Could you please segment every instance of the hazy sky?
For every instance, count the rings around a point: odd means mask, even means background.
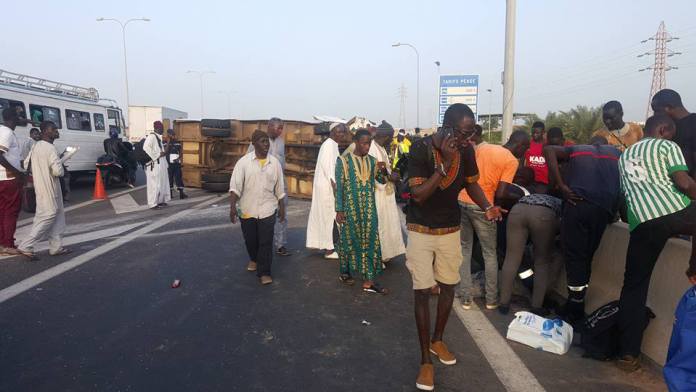
[[[415,54],[407,47],[391,48],[392,42],[408,42],[419,48],[421,60],[421,127],[430,127],[436,119],[437,60],[442,63],[441,73],[481,74],[480,112],[487,113],[490,99],[494,113],[500,113],[502,107],[500,76],[503,67],[505,0],[460,1],[394,1],[390,0],[316,1],[199,1],[179,4],[175,1],[44,1],[4,3],[0,44],[2,69],[97,88],[102,97],[114,98],[125,108],[121,30],[114,22],[95,22],[99,16],[124,19],[146,16],[153,21],[132,23],[127,29],[131,105],[161,105],[187,111],[191,117],[200,117],[199,77],[186,73],[187,69],[216,71],[204,81],[206,117],[228,117],[227,96],[219,91],[233,91],[231,113],[232,117],[310,119],[312,115],[366,116],[375,121],[384,119],[399,127],[400,100],[397,90],[403,82],[407,89],[407,126],[414,127],[416,102]],[[696,4],[693,0],[649,1],[640,0],[584,1],[518,0],[517,22],[515,111],[543,114],[550,110],[566,110],[578,104],[595,106],[613,98],[623,102],[627,119],[643,120],[649,93],[652,72],[637,72],[652,63],[653,57],[635,57],[653,48],[654,42],[640,45],[640,41],[653,35],[663,19],[669,31],[682,38],[670,46],[684,53],[669,60],[681,69],[668,72],[668,86],[680,92],[687,106],[696,111]],[[492,97],[484,90],[493,87]]]

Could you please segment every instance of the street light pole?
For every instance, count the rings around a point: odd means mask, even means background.
[[[123,53],[124,61],[125,90],[126,94],[126,108],[129,113],[130,106],[129,90],[128,73],[127,58],[126,37],[126,27],[129,23],[137,21],[149,22],[151,20],[148,18],[133,18],[123,22],[117,19],[111,18],[106,18],[100,17],[95,20],[99,22],[106,21],[111,21],[115,22],[121,26],[122,32]],[[128,121],[130,121],[130,117],[128,112]]]
[[[419,114],[420,116],[420,106],[419,102],[420,98],[419,88],[420,80],[420,58],[419,53],[415,46],[408,43],[397,43],[392,45],[392,47],[407,46],[413,49],[416,54],[417,62],[417,82],[416,91],[417,109],[417,113],[416,127],[420,127]]]
[[[487,89],[487,91],[489,94],[489,119],[488,130],[489,142],[491,142],[492,141],[491,136],[491,124],[492,118],[491,120],[492,102],[492,89]]]
[[[514,63],[515,41],[516,0],[506,0],[506,18],[505,41],[505,49],[503,83],[503,113],[502,136],[503,141],[508,139],[512,132],[513,124],[513,107],[514,85]]]
[[[227,90],[219,90],[218,93],[226,95],[227,99],[228,118],[230,119],[232,118],[231,111],[231,95],[237,91]]]
[[[434,62],[437,68],[437,90],[436,88],[437,93],[436,95],[438,102],[437,100],[437,105],[435,106],[436,118],[437,119],[434,125],[435,129],[439,123],[440,114],[439,109],[440,111],[440,104],[439,100],[440,94],[440,81],[441,75],[440,68],[441,64],[439,60]]]
[[[207,74],[213,74],[216,72],[212,71],[201,71],[189,70],[185,73],[189,74],[193,73],[199,76],[200,88],[200,93],[201,119],[203,119],[204,115],[204,104],[203,83],[203,76]]]

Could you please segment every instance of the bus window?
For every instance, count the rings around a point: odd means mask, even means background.
[[[51,121],[56,124],[58,129],[62,129],[62,120],[59,108],[30,104],[29,108],[31,119],[34,124],[38,124],[43,121]]]
[[[113,129],[117,130],[118,133],[121,134],[121,119],[120,112],[116,110],[113,110],[107,109],[108,120],[109,128],[110,132]]]
[[[66,116],[67,128],[70,130],[74,130],[90,132],[92,131],[91,125],[90,114],[86,112],[77,111],[66,109]]]
[[[26,118],[26,112],[24,103],[20,101],[11,100],[0,98],[0,113],[7,108],[15,108],[17,111],[20,118]],[[2,119],[0,115],[0,124],[3,124]]]
[[[95,130],[98,131],[105,131],[105,125],[104,118],[103,114],[98,113],[94,113],[93,118],[94,116],[94,122]]]

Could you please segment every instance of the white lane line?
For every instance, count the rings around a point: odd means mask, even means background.
[[[4,289],[0,290],[0,304],[14,297],[72,269],[88,262],[106,253],[138,238],[142,235],[155,230],[178,219],[182,218],[208,205],[219,201],[221,199],[216,196],[211,196],[211,198],[188,209],[179,212],[149,224],[146,226],[94,249],[32,276]]]
[[[151,222],[149,220],[135,223],[94,231],[88,231],[70,236],[64,237],[62,242],[64,247],[85,242],[89,242],[97,240],[104,239],[122,234],[135,228]],[[34,249],[35,252],[41,252],[49,249],[48,241],[41,241]],[[0,256],[0,260],[5,259],[17,256]]]
[[[218,224],[199,227],[190,228],[173,230],[161,232],[144,234],[140,237],[143,238],[161,237],[163,236],[180,235],[196,233],[203,231],[211,231],[225,229],[229,229],[233,228],[237,225],[230,223],[221,223],[223,224]],[[291,211],[286,214],[289,216],[295,216],[302,215],[306,213],[306,211],[299,211]],[[118,234],[113,234],[114,237],[121,233],[116,233]]]
[[[129,193],[121,196],[109,199],[110,203],[114,210],[116,214],[119,214],[137,211],[142,208]]]
[[[84,202],[69,206],[64,209],[66,213],[67,212],[93,204],[102,200],[89,200]],[[108,196],[111,197],[116,197],[132,192],[142,189],[146,187],[146,185],[142,185],[134,188],[131,188]],[[33,223],[33,217],[29,217],[24,219],[17,222],[17,228]]]
[[[463,310],[456,299],[453,307],[457,316],[466,328],[503,385],[508,392],[544,392],[545,390],[536,378],[512,349],[507,342],[498,332],[482,312],[476,303],[472,303],[472,310]]]
[[[117,215],[125,213],[140,211],[144,211],[150,208],[146,205],[139,205],[129,193],[115,198],[109,199],[114,210]],[[172,200],[167,203],[170,205],[179,205],[195,203],[209,198],[213,195],[205,195],[191,198]]]

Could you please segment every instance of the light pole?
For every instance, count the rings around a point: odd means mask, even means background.
[[[419,117],[420,111],[419,99],[420,93],[419,95],[420,73],[420,58],[418,50],[412,45],[408,43],[396,43],[392,45],[392,47],[407,46],[413,49],[416,54],[417,62],[417,83],[416,90],[417,110],[417,114],[416,127],[420,127]]]
[[[515,42],[516,0],[506,0],[506,7],[505,46],[503,82],[503,110],[502,133],[502,140],[507,140],[512,133],[513,125],[514,72]]]
[[[440,68],[441,64],[440,61],[436,61],[434,62],[437,68],[437,90],[436,88],[437,93],[436,95],[437,101],[437,105],[435,106],[436,118],[436,122],[434,126],[436,129],[440,121],[440,103],[439,99],[440,95],[440,79],[441,75]]]
[[[111,18],[106,18],[100,17],[95,20],[99,22],[106,21],[112,21],[117,23],[121,26],[122,30],[123,53],[124,59],[125,91],[126,89],[126,109],[129,113],[130,102],[129,97],[129,90],[128,73],[127,60],[126,39],[125,30],[126,32],[126,27],[129,23],[137,21],[149,22],[151,20],[148,18],[134,18],[127,20],[123,22],[117,19]],[[128,121],[130,121],[130,117],[128,112]]]
[[[237,91],[229,90],[219,90],[218,93],[226,95],[227,99],[228,118],[230,119],[232,118],[231,111],[231,96]]]
[[[492,101],[492,89],[488,89],[486,90],[489,94],[489,119],[488,130],[489,142],[491,142],[492,141],[491,136],[491,121]],[[502,145],[502,141],[501,139],[501,143]]]
[[[189,70],[185,73],[190,74],[196,74],[199,76],[200,86],[200,95],[201,115],[201,119],[203,119],[204,115],[204,104],[203,83],[203,76],[207,74],[213,74],[216,72],[212,71],[201,71]]]

